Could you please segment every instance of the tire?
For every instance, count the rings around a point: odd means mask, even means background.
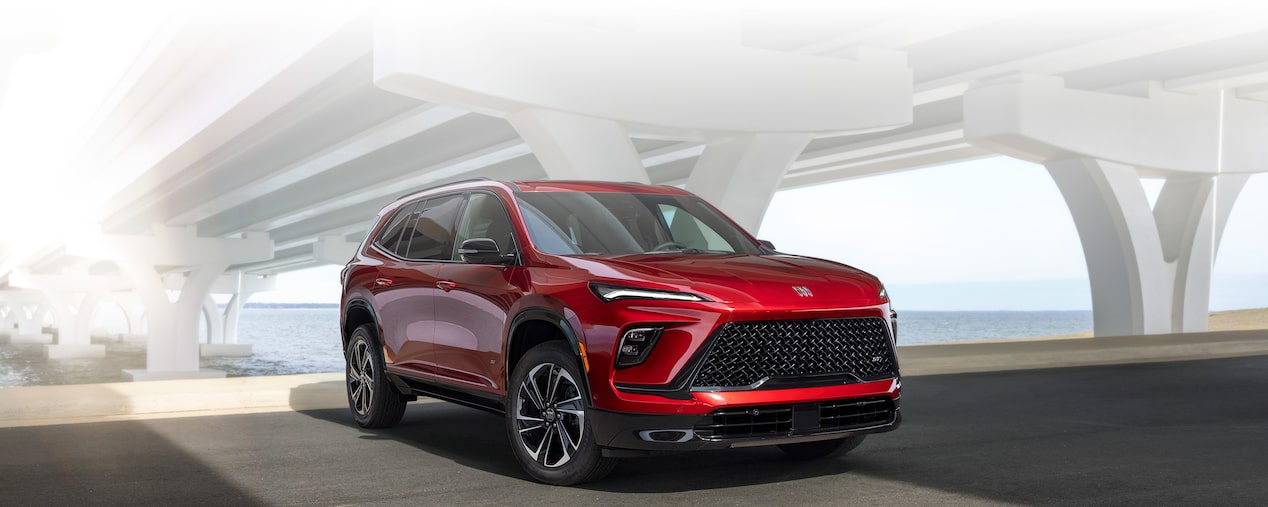
[[[859,434],[840,439],[779,445],[777,447],[793,458],[808,460],[843,455],[859,446],[867,435]]]
[[[588,405],[584,388],[584,374],[579,367],[577,358],[561,340],[541,344],[529,350],[515,368],[508,386],[506,429],[516,459],[524,470],[536,481],[556,485],[571,485],[597,480],[610,473],[617,460],[605,457],[595,443],[589,420],[585,415]]]
[[[374,337],[372,327],[368,324],[359,327],[354,331],[345,351],[347,396],[351,412],[358,425],[367,428],[387,428],[396,425],[401,419],[405,411],[407,400],[397,392],[385,375],[382,351]]]

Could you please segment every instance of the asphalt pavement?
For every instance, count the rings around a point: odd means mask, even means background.
[[[356,427],[346,410],[319,410],[0,428],[0,505],[132,504],[333,505],[561,504],[602,505],[704,504],[715,505],[967,505],[1000,504],[1120,505],[1263,505],[1268,503],[1268,355],[1209,360],[907,377],[903,385],[904,426],[891,433],[872,436],[850,455],[834,459],[796,462],[770,447],[623,460],[609,479],[568,489],[531,483],[514,462],[498,417],[445,403],[413,403],[400,427],[372,432]]]

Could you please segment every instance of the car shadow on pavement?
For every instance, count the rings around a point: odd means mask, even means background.
[[[802,461],[789,458],[775,448],[756,448],[651,456],[622,459],[613,473],[605,479],[577,487],[598,491],[625,493],[664,493],[714,489],[779,482],[849,473],[852,469],[849,456],[843,458]],[[347,409],[296,409],[300,413],[316,419],[357,429],[363,439],[393,440],[472,469],[527,481],[531,479],[520,469],[511,452],[501,417],[474,409],[442,402],[410,403],[400,424],[392,428],[373,430],[358,428]]]

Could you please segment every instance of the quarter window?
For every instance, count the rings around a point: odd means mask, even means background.
[[[418,202],[413,202],[402,206],[391,218],[388,225],[381,232],[375,242],[379,247],[386,251],[396,254],[399,241],[402,235],[402,232],[407,224],[408,219],[412,217],[412,213]]]
[[[406,224],[396,251],[400,257],[413,260],[447,260],[452,258],[453,251],[454,227],[462,199],[462,195],[451,195],[429,199],[422,202],[412,214],[412,218]]]

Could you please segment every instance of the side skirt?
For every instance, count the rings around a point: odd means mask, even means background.
[[[421,378],[387,370],[386,375],[400,393],[427,396],[485,411],[498,415],[505,415],[505,401],[500,397],[494,398],[485,393],[459,388],[428,379]]]

